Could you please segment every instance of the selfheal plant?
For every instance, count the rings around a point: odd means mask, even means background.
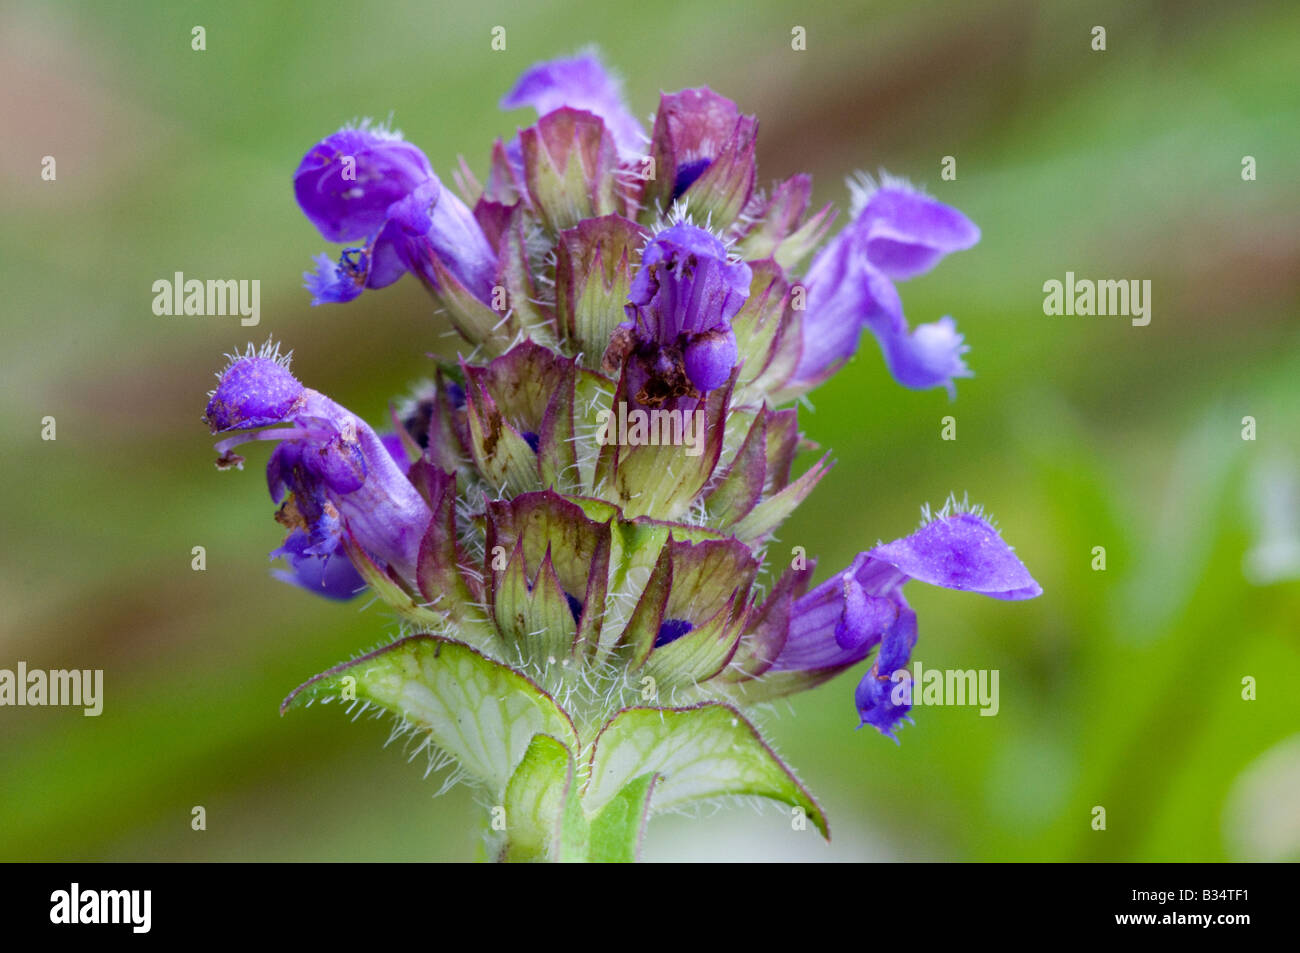
[[[864,327],[878,338],[889,372],[907,388],[956,387],[967,349],[951,318],[910,328],[896,286],[980,238],[969,219],[898,179],[854,181],[851,221],[828,241],[834,209],[810,212],[811,180],[804,174],[758,189],[755,118],[707,88],[663,94],[648,137],[597,58],[589,53],[529,69],[502,105],[536,107],[537,122],[492,147],[482,183],[464,162],[456,177],[463,199],[445,187],[422,152],[394,131],[362,123],[331,134],[306,152],[293,179],[296,200],[326,240],[352,244],[305,275],[314,303],[343,303],[413,273],[466,342],[458,361],[445,361],[396,409],[385,435],[298,379],[273,345],[232,354],[205,411],[224,468],[243,465],[234,448],[252,441],[274,441],[266,474],[285,537],[281,578],[335,599],[368,590],[398,615],[400,637],[308,680],[285,699],[282,711],[328,701],[393,714],[399,734],[483,792],[487,857],[506,860],[634,860],[649,815],[706,799],[754,795],[786,803],[829,836],[822,809],[754,727],[753,709],[866,664],[854,698],[860,722],[894,738],[909,705],[890,691],[890,674],[907,666],[919,627],[902,589],[912,581],[1014,601],[1042,591],[981,510],[950,501],[911,535],[864,550],[847,568],[812,588],[813,563],[774,567],[767,551],[781,525],[830,468],[826,454],[795,476],[795,457],[815,446],[800,433],[796,402],[853,356]],[[704,426],[698,442],[682,439],[695,419]],[[636,414],[636,429],[610,428]]]

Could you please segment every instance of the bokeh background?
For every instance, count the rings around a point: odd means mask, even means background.
[[[983,226],[983,243],[901,289],[913,323],[953,313],[973,350],[958,399],[896,387],[869,337],[852,365],[817,393],[802,426],[840,462],[781,535],[820,557],[820,579],[875,542],[910,532],[922,503],[965,492],[989,508],[1046,591],[1033,603],[1005,603],[918,586],[908,590],[922,622],[917,656],[927,667],[999,669],[1001,712],[989,719],[972,708],[922,708],[897,745],[855,724],[852,674],[770,711],[761,721],[830,813],[834,843],[746,806],[652,821],[650,859],[1214,860],[1300,857],[1300,328],[1299,324],[1300,7],[1293,3],[819,2],[498,3],[7,2],[0,16],[3,338],[0,667],[105,669],[104,715],[86,719],[77,709],[0,709],[0,859],[411,860],[475,858],[481,820],[469,790],[433,797],[439,784],[384,743],[388,725],[317,709],[280,718],[277,702],[305,677],[388,638],[394,626],[382,608],[328,603],[272,580],[265,555],[280,542],[256,453],[244,474],[218,473],[200,414],[223,352],[271,333],[294,350],[298,376],[378,424],[390,399],[429,372],[427,353],[457,346],[413,280],[345,306],[311,309],[299,275],[324,245],[293,203],[289,178],[305,148],[349,118],[390,115],[446,175],[460,154],[481,175],[492,139],[532,120],[495,104],[527,65],[595,43],[623,75],[633,110],[648,116],[660,91],[707,83],[760,116],[760,179],[814,172],[818,199],[845,204],[848,172],[883,168],[925,185]],[[232,317],[154,317],[151,283],[174,274],[261,279],[261,326],[245,329]],[[1065,274],[1153,281],[1153,321],[1138,329],[1123,318],[1044,316],[1042,283]],[[492,26],[507,27],[507,52],[489,50]],[[957,416],[958,440],[940,440],[940,418]],[[807,52],[790,50],[792,26],[807,28]],[[1107,51],[1090,50],[1092,26],[1107,27]],[[207,547],[207,571],[191,571],[192,546]],[[940,180],[942,156],[957,157],[957,180]],[[56,156],[57,181],[40,179],[42,156]],[[191,831],[192,806],[207,808],[207,831]],[[207,51],[191,51],[192,26],[206,27]],[[57,441],[40,440],[43,416],[57,418]],[[1242,417],[1257,419],[1257,440],[1242,440]],[[1092,570],[1093,546],[1106,547],[1107,570]],[[1256,157],[1258,180],[1242,180],[1245,155]],[[1107,830],[1091,829],[1096,805],[1107,809]],[[1257,699],[1242,699],[1244,677],[1257,679]]]

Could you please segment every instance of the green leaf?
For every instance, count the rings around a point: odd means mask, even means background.
[[[575,748],[577,743],[573,724],[551,697],[524,676],[492,660],[463,643],[437,636],[415,635],[326,671],[293,691],[281,705],[281,712],[320,702],[354,699],[380,706],[429,736],[436,746],[456,760],[460,768],[495,794],[502,793],[535,734],[548,734]]]
[[[588,811],[600,812],[634,779],[653,771],[663,776],[654,794],[654,809],[661,812],[695,800],[735,795],[759,795],[800,808],[829,840],[829,832],[821,808],[743,716],[727,705],[708,703],[690,708],[668,709],[631,708],[621,711],[608,721],[597,738],[590,759],[585,803]]]
[[[658,776],[651,772],[633,779],[618,792],[595,818],[588,820],[577,792],[572,752],[558,740],[541,733],[533,738],[520,764],[507,785],[504,801],[507,835],[499,856],[507,862],[583,861],[631,863],[637,860],[648,816],[650,796]]]
[[[617,793],[590,823],[588,857],[592,862],[611,863],[631,863],[638,859],[645,826],[650,814],[650,799],[659,776],[651,771],[632,780]]]
[[[510,862],[528,862],[586,859],[587,822],[575,789],[573,757],[569,749],[560,741],[548,735],[540,734],[533,737],[523,759],[507,785],[504,800],[507,835],[504,859]]]

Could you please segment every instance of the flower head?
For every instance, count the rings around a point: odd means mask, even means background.
[[[328,242],[346,242],[370,236],[380,228],[388,218],[388,208],[434,177],[432,166],[419,148],[403,139],[399,133],[368,124],[346,127],[315,144],[304,155],[294,175],[294,192],[300,208]]]
[[[764,561],[780,527],[830,468],[829,453],[796,471],[795,459],[809,447],[794,402],[853,355],[864,327],[877,335],[890,373],[907,388],[954,387],[968,350],[951,317],[910,327],[896,286],[980,238],[965,215],[894,179],[856,184],[850,223],[823,245],[835,213],[830,206],[810,214],[811,178],[796,174],[766,189],[757,186],[757,119],[708,87],[662,94],[648,141],[598,58],[588,52],[528,69],[500,105],[536,107],[537,122],[487,149],[483,185],[463,160],[451,193],[418,147],[370,124],[339,131],[309,149],[293,178],[299,206],[327,240],[348,245],[337,260],[323,254],[306,280],[316,302],[344,302],[413,272],[467,344],[391,415],[397,432],[384,439],[350,411],[300,382],[272,348],[235,355],[220,377],[205,413],[224,467],[242,464],[234,448],[253,440],[275,441],[266,476],[286,534],[279,577],[336,599],[367,587],[401,619],[407,637],[310,680],[285,705],[343,697],[387,710],[507,810],[510,831],[491,835],[489,854],[507,859],[630,859],[648,811],[700,798],[760,794],[799,808],[825,832],[821,810],[743,714],[744,708],[813,686],[876,654],[854,695],[860,721],[892,737],[911,707],[891,679],[910,660],[919,624],[902,591],[910,580],[1005,600],[1030,599],[1042,590],[981,511],[950,504],[912,535],[862,551],[846,569],[812,589],[813,566],[798,563],[765,588]]]

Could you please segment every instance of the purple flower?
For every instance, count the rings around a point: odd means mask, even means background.
[[[629,320],[620,325],[623,346],[631,350],[643,379],[634,390],[674,397],[669,391],[687,384],[700,394],[725,384],[738,358],[737,342],[730,322],[748,298],[752,271],[743,261],[731,261],[722,242],[708,231],[686,224],[677,224],[658,233],[644,249],[639,270],[632,282],[625,310]]]
[[[335,546],[323,546],[324,553],[313,551],[316,547],[312,534],[300,529],[292,529],[280,548],[272,552],[271,559],[283,557],[290,568],[273,570],[272,575],[284,582],[294,585],[314,594],[337,600],[349,600],[365,588],[366,582],[347,558],[335,558]],[[395,434],[385,434],[379,439],[404,475],[409,471],[410,462],[401,439]]]
[[[890,372],[899,383],[914,390],[942,386],[955,395],[954,378],[972,376],[962,356],[968,349],[950,317],[910,330],[893,280],[905,280],[930,270],[946,253],[971,247],[980,239],[979,229],[962,214],[898,181],[889,180],[877,189],[868,179],[856,198],[860,208],[853,221],[816,256],[803,281],[809,293],[803,324],[803,353],[790,385],[806,389],[825,379],[856,351],[862,327],[869,327],[880,342]]]
[[[348,600],[357,595],[365,586],[365,581],[347,558],[338,558],[332,553],[321,555],[309,552],[311,542],[308,534],[302,531],[292,531],[280,548],[271,554],[272,558],[283,557],[289,564],[290,569],[273,569],[272,575],[282,581],[299,587],[314,594],[337,600]]]
[[[910,699],[894,694],[893,673],[907,666],[917,635],[917,618],[900,591],[910,579],[955,590],[975,592],[1005,601],[1038,597],[1042,589],[992,525],[978,512],[950,504],[915,533],[859,554],[847,569],[794,601],[786,642],[772,665],[772,670],[835,671],[860,662],[878,645],[878,656],[856,690],[855,699],[862,724],[871,724],[889,737],[910,708]]]
[[[641,125],[629,111],[624,103],[618,81],[606,70],[594,52],[587,52],[568,59],[559,59],[534,65],[521,76],[512,90],[501,100],[500,107],[507,110],[531,105],[542,116],[563,107],[590,112],[601,118],[615,141],[620,155],[625,160],[639,155],[644,151],[647,140]]]
[[[496,271],[496,257],[469,209],[453,194],[443,188],[423,152],[396,134],[377,127],[346,128],[317,143],[306,153],[294,177],[295,196],[304,213],[328,241],[359,243],[344,250],[336,263],[323,254],[316,257],[317,270],[303,274],[315,304],[348,302],[365,290],[386,287],[410,270],[436,290],[440,284],[435,262],[480,300],[487,301]]]
[[[310,556],[328,560],[351,538],[371,557],[408,581],[414,580],[420,542],[430,519],[430,511],[389,448],[364,421],[323,395],[305,387],[290,373],[286,360],[268,346],[232,357],[209,401],[204,417],[214,435],[243,430],[217,443],[218,467],[242,466],[243,458],[232,452],[235,445],[254,440],[280,441],[268,461],[267,480],[273,502],[282,503],[276,519],[290,531],[283,547],[275,555],[285,555],[300,578],[317,579],[336,594],[351,581],[342,572],[328,577],[326,564],[316,568],[306,563]]]
[[[304,155],[294,176],[295,197],[304,213],[328,242],[353,241],[374,234],[387,220],[389,206],[411,194],[417,187],[434,178],[434,171],[423,152],[398,134],[381,128],[366,125],[358,128],[345,128],[316,144]]]

